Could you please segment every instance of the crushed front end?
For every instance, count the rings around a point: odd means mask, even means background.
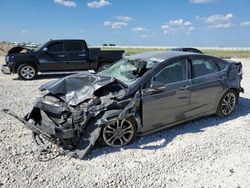
[[[47,140],[63,149],[64,153],[80,158],[83,158],[86,154],[94,145],[98,138],[103,125],[105,125],[120,118],[125,118],[135,113],[136,109],[135,105],[138,101],[139,97],[139,93],[134,94],[132,97],[126,97],[126,89],[118,82],[113,78],[94,76],[86,73],[84,74],[78,74],[69,76],[58,81],[46,84],[41,89],[46,93],[37,99],[31,112],[22,119],[18,117],[17,118],[25,124],[28,128],[32,130],[34,140],[40,152],[47,152],[48,149],[44,140]]]

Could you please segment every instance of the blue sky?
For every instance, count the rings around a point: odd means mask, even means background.
[[[26,41],[45,42],[50,39],[69,38],[82,38],[87,40],[90,45],[100,45],[104,43],[114,43],[118,45],[140,45],[163,46],[186,46],[215,47],[219,46],[226,47],[250,47],[250,14],[249,10],[250,4],[250,0],[145,0],[0,0],[0,15],[1,19],[0,40],[15,41]]]

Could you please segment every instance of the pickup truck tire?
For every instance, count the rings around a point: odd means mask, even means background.
[[[22,64],[18,67],[17,72],[19,77],[24,80],[30,80],[34,79],[37,75],[38,72],[36,67],[34,65],[30,64]]]
[[[112,64],[108,63],[100,63],[100,65],[98,69],[98,72],[102,71],[110,67]]]

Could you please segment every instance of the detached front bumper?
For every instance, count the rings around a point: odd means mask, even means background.
[[[58,126],[46,115],[46,113],[36,107],[32,111],[23,118],[18,116],[7,109],[1,110],[22,122],[28,129],[32,130],[33,134],[33,140],[39,152],[44,155],[52,152],[50,148],[45,141],[46,140],[62,148],[64,153],[78,158],[83,158],[94,145],[100,134],[101,130],[101,125],[99,121],[93,122],[86,127],[88,128],[82,127],[81,131],[75,129],[66,127]],[[35,121],[37,120],[32,119],[32,113],[37,114],[33,117],[36,119],[41,119],[40,123]]]
[[[1,70],[4,74],[11,74],[11,69],[6,65],[2,65]]]
[[[3,109],[2,111],[7,114],[8,114],[13,117],[17,119],[24,124],[26,128],[30,129],[32,131],[47,137],[51,137],[51,136],[46,130],[46,132],[41,129],[41,128],[34,124],[34,121],[30,122],[27,119],[27,115],[23,118],[10,111],[7,109]]]

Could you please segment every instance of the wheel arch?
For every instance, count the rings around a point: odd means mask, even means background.
[[[135,124],[136,132],[137,130],[139,125],[136,114],[128,114],[128,115],[123,117],[119,117],[122,111],[123,110],[113,109],[115,110],[110,109],[112,110],[105,111],[100,119],[105,126],[105,123],[108,123],[114,121],[118,119],[123,119],[132,118],[134,122],[133,123]]]
[[[127,120],[131,123],[134,128],[134,132],[132,137],[129,143],[135,139],[135,137],[137,137],[138,124],[134,115],[132,114],[130,114],[120,117],[120,115],[122,112],[122,110],[109,110],[105,112],[103,112],[103,115],[96,120],[100,125],[101,123],[101,129],[100,134],[98,138],[98,143],[102,145],[110,145],[106,143],[104,137],[103,137],[105,129],[106,126],[115,122],[118,120],[119,121],[126,119]]]
[[[225,90],[224,91],[219,98],[218,103],[217,101],[217,105],[218,105],[221,99],[225,94],[227,92],[230,90],[234,90],[232,91],[236,92],[238,98],[239,97],[240,89],[232,87],[233,88],[229,88]]]
[[[240,89],[236,88],[232,88],[228,90],[232,90],[235,91],[237,97],[236,100],[236,105],[238,103],[239,99]]]
[[[97,60],[98,68],[101,64],[106,63],[113,63],[114,61],[115,60],[111,57],[103,56],[101,55],[97,57]]]
[[[14,68],[14,73],[17,73],[18,69],[20,66],[25,64],[34,66],[38,72],[38,65],[37,67],[36,63],[32,62],[27,61],[29,62],[22,62],[16,63],[15,67]]]
[[[225,90],[225,91],[220,98],[216,108],[216,112],[215,114],[220,117],[222,117],[230,115],[232,112],[231,110],[230,114],[226,115],[222,115],[219,109],[220,107],[220,105],[221,101],[226,94],[230,91],[231,91],[235,92],[236,96],[236,98],[235,105],[233,110],[234,110],[236,105],[237,105],[238,101],[239,95],[240,90],[236,88],[229,88]]]

